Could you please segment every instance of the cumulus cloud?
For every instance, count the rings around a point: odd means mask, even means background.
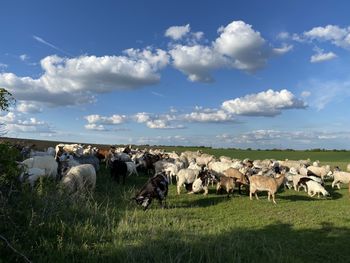
[[[219,53],[227,56],[233,59],[233,66],[238,69],[249,71],[254,71],[265,66],[267,60],[270,56],[270,51],[268,46],[265,40],[261,36],[260,32],[254,31],[252,28],[252,26],[242,21],[234,21],[225,27],[220,27],[218,31],[221,35],[214,41],[214,47]]]
[[[37,119],[32,117],[28,118],[24,118],[20,115],[18,115],[12,112],[8,112],[7,114],[0,115],[0,123],[3,123],[5,126],[5,130],[10,133],[17,132],[24,132],[22,133],[30,132],[51,133],[55,133],[51,125],[46,122],[37,120]]]
[[[138,113],[133,116],[136,122],[140,123],[144,123],[150,120],[151,118],[151,114],[144,112],[140,112],[142,113]]]
[[[16,106],[16,110],[19,112],[24,113],[38,113],[43,111],[42,107],[36,103],[23,101],[19,101]]]
[[[213,80],[211,76],[211,72],[212,70],[221,68],[229,65],[229,61],[224,57],[220,54],[216,52],[211,47],[199,45],[189,46],[177,45],[169,51],[173,60],[173,66],[188,76],[189,81],[211,82]]]
[[[284,89],[280,91],[274,91],[270,89],[269,90],[254,94],[247,95],[243,97],[230,100],[226,101],[222,103],[222,108],[228,112],[234,114],[238,115],[255,116],[275,116],[281,114],[282,110],[289,109],[302,109],[307,107],[306,103],[301,100],[296,98],[290,91]]]
[[[103,116],[96,114],[92,115],[89,115],[84,117],[88,122],[90,124],[97,124],[114,125],[121,124],[125,122],[127,118],[127,116],[125,115],[119,115],[115,114],[109,117]],[[91,127],[93,127],[92,125]]]
[[[316,54],[312,56],[311,57],[310,62],[313,63],[323,62],[326,61],[331,60],[337,57],[337,55],[332,52],[327,52],[329,53],[322,53]]]
[[[204,109],[200,107],[196,107],[196,111],[186,114],[185,114],[180,118],[182,119],[189,122],[193,122],[212,123],[219,123],[230,122],[235,121],[235,120],[232,114],[228,113],[227,111],[214,109]]]
[[[164,119],[160,118],[162,119],[156,119],[150,120],[146,122],[147,127],[153,129],[182,129],[185,127],[182,125],[174,125],[170,124],[168,120]]]
[[[138,123],[144,123],[148,128],[155,129],[182,129],[185,127],[182,125],[172,123],[178,121],[177,116],[172,114],[153,114],[144,112],[140,112],[130,116],[122,115],[115,114],[109,117],[103,116],[97,114],[89,115],[84,117],[88,123],[85,128],[90,130],[105,131],[109,131],[113,129],[107,129],[104,125],[116,125],[124,123],[128,121],[134,121]]]
[[[277,48],[273,48],[273,53],[277,54],[278,55],[282,55],[292,50],[293,49],[293,45],[289,45],[285,44],[283,45],[281,46],[283,47]]]
[[[105,130],[104,125],[111,125],[123,123],[127,121],[132,121],[144,124],[151,129],[182,129],[187,128],[181,123],[229,123],[238,122],[237,116],[241,115],[250,116],[261,116],[272,117],[281,114],[283,110],[292,109],[303,109],[307,107],[305,102],[297,98],[288,90],[275,91],[269,90],[255,94],[251,94],[240,98],[224,101],[219,109],[213,108],[205,108],[197,105],[194,110],[188,113],[171,108],[169,113],[160,114],[141,112],[131,115],[120,115],[116,114],[110,117],[101,116],[96,114],[83,117],[89,122],[84,128],[94,130]]]
[[[184,26],[172,26],[167,29],[164,36],[172,38],[174,40],[178,40],[180,39],[190,32],[190,25],[188,24]]]
[[[148,128],[155,129],[182,129],[185,127],[182,125],[173,124],[170,122],[174,121],[177,121],[177,116],[172,114],[162,114],[160,115],[156,114],[152,114],[144,112],[143,112],[133,115],[132,118],[138,123],[145,123]]]
[[[350,27],[346,28],[342,28],[336,25],[328,25],[324,27],[315,27],[308,31],[303,33],[303,36],[308,39],[312,40],[325,41],[329,41],[335,45],[343,48],[348,49],[350,48]]]
[[[242,21],[234,21],[225,27],[220,27],[218,31],[219,35],[210,45],[201,45],[194,42],[190,43],[190,41],[184,45],[177,44],[172,47],[169,52],[173,61],[173,66],[188,76],[189,81],[209,82],[213,81],[211,74],[213,70],[224,68],[232,68],[249,72],[253,72],[264,67],[269,59],[277,55],[281,55],[288,52],[292,49],[292,45],[288,45],[284,44],[282,47],[276,48],[271,47],[258,31],[253,30],[252,26]]]
[[[149,49],[141,50],[130,49],[125,51],[126,56],[105,56],[101,57],[91,56],[83,56],[75,58],[63,58],[55,55],[46,57],[41,60],[41,66],[44,72],[42,76],[36,79],[29,77],[19,77],[12,73],[0,73],[0,85],[10,91],[18,100],[43,102],[52,106],[67,105],[76,105],[86,103],[90,103],[95,100],[94,94],[109,92],[117,90],[129,89],[133,89],[159,82],[160,78],[158,71],[168,63],[168,56],[166,52],[159,49],[154,52]]]
[[[317,63],[326,61],[331,60],[337,57],[337,55],[335,53],[331,52],[325,53],[323,49],[317,48],[315,48],[316,54],[312,55],[310,59],[310,62],[313,63]]]
[[[86,124],[85,127],[84,125],[85,129],[89,130],[98,131],[106,131],[108,130],[104,127],[105,126],[101,124],[89,123],[90,124]]]

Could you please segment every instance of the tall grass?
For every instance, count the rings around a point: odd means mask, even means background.
[[[226,262],[347,262],[350,257],[349,243],[350,239],[350,201],[347,189],[332,190],[328,181],[326,186],[331,194],[331,198],[309,198],[306,193],[280,189],[276,197],[277,205],[268,202],[266,194],[260,194],[261,200],[250,201],[247,195],[240,196],[235,192],[233,198],[228,198],[224,195],[216,195],[214,187],[211,187],[208,196],[183,194],[177,196],[175,186],[170,186],[166,209],[160,209],[158,203],[153,203],[148,211],[144,211],[131,200],[134,194],[147,180],[148,176],[128,177],[125,186],[115,184],[103,166],[97,177],[97,186],[94,193],[83,196],[68,196],[58,188],[56,182],[42,179],[34,191],[23,189],[5,200],[3,196],[0,203],[0,232],[11,244],[15,248],[34,262]],[[23,258],[8,247],[6,243],[0,240],[0,262],[23,262]]]

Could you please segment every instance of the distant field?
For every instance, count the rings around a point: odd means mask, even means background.
[[[157,203],[153,203],[148,211],[144,212],[131,200],[135,193],[147,180],[148,176],[144,174],[138,177],[129,177],[125,186],[118,185],[110,179],[108,171],[103,166],[97,177],[97,186],[94,195],[72,199],[57,192],[56,183],[45,179],[34,192],[26,191],[17,197],[9,209],[0,208],[0,234],[6,237],[11,245],[35,262],[231,262],[350,262],[350,199],[346,185],[340,190],[331,189],[329,180],[326,186],[332,198],[310,198],[303,192],[280,189],[276,196],[277,205],[268,202],[266,194],[260,194],[261,200],[250,201],[248,195],[238,196],[237,191],[230,200],[224,195],[217,195],[214,187],[210,187],[209,195],[205,196],[201,194],[187,195],[183,188],[181,196],[177,196],[175,186],[171,184],[167,202],[167,209],[160,209]],[[202,148],[203,151],[219,156],[224,155],[236,158],[262,159],[266,158],[319,160],[325,163],[345,165],[350,162],[350,152],[260,151],[233,150]],[[22,258],[14,253],[0,239],[0,262],[23,262]],[[189,150],[182,147],[171,147],[166,150]]]
[[[265,159],[267,158],[284,160],[283,159],[297,160],[302,159],[311,159],[312,161],[319,160],[320,162],[343,163],[350,163],[350,151],[294,151],[272,150],[252,150],[230,149],[218,149],[206,147],[187,147],[165,146],[156,146],[150,148],[162,148],[168,151],[173,151],[180,152],[188,150],[195,151],[200,150],[206,153],[212,154],[218,157],[223,155],[228,156],[232,158],[243,159],[248,158],[253,159]],[[2,138],[0,141],[6,141],[12,143],[20,143],[28,145],[35,144],[35,149],[40,150],[46,149],[51,146],[52,148],[56,145],[61,142],[53,141],[44,141],[25,139],[6,138]],[[103,144],[91,144],[91,145],[100,147],[107,148],[111,145]],[[149,146],[134,146],[142,149],[145,147],[151,147]]]

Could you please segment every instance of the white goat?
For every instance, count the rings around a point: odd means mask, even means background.
[[[84,190],[85,189],[92,191],[95,189],[96,181],[96,172],[94,167],[90,164],[82,164],[70,168],[64,177],[63,176],[62,183],[63,187],[70,193],[79,192]]]
[[[20,175],[20,181],[22,182],[26,181],[30,183],[32,190],[34,187],[36,182],[40,177],[44,177],[46,176],[45,171],[44,169],[36,168],[26,168],[24,172]]]
[[[172,181],[173,177],[176,177],[176,175],[178,172],[178,167],[174,164],[170,164],[168,165],[162,170],[166,173],[168,180],[169,183],[172,184]]]
[[[58,163],[56,161],[54,157],[50,156],[36,156],[32,157],[23,161],[22,164],[26,166],[28,168],[39,168],[45,170],[45,174],[51,177],[56,178],[57,174]]]
[[[307,170],[312,173],[322,178],[323,181],[324,179],[325,178],[323,177],[332,175],[332,173],[329,165],[325,165],[327,166],[315,167],[317,166],[311,166],[307,167]]]
[[[181,191],[181,186],[183,186],[185,184],[192,184],[195,180],[199,174],[200,170],[192,169],[182,169],[178,172],[177,177],[177,194],[179,195]]]
[[[312,180],[310,180],[306,182],[307,187],[308,191],[308,195],[311,197],[315,196],[317,193],[319,198],[321,192],[323,196],[330,196],[330,195],[321,184]]]
[[[332,187],[333,189],[336,184],[339,190],[340,188],[341,190],[340,183],[348,184],[350,181],[350,172],[336,171],[333,174],[334,179],[332,183]]]

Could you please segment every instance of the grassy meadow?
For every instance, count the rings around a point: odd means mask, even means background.
[[[260,192],[260,200],[250,201],[247,195],[239,196],[237,192],[230,198],[215,193],[215,186],[210,188],[208,196],[200,194],[188,195],[183,188],[181,196],[177,196],[174,184],[170,186],[166,209],[160,209],[157,202],[152,203],[148,211],[144,211],[130,200],[134,194],[148,179],[147,175],[128,177],[126,186],[118,185],[110,179],[108,172],[103,166],[98,174],[96,190],[91,195],[70,197],[60,192],[55,183],[49,180],[40,181],[35,191],[28,190],[14,194],[14,198],[5,206],[0,207],[0,233],[16,250],[24,255],[32,262],[266,262],[350,262],[350,201],[347,185],[340,190],[332,190],[328,181],[326,187],[331,194],[331,198],[309,198],[305,192],[297,192],[281,188],[276,197],[277,205],[268,202],[266,194]],[[223,155],[238,158],[262,159],[266,158],[291,159],[299,159],[308,158],[344,168],[350,161],[350,152],[253,151],[214,149],[206,148],[202,151],[219,156]],[[24,262],[24,258],[9,248],[5,242],[0,239],[0,262]],[[167,150],[180,150],[175,147]]]

